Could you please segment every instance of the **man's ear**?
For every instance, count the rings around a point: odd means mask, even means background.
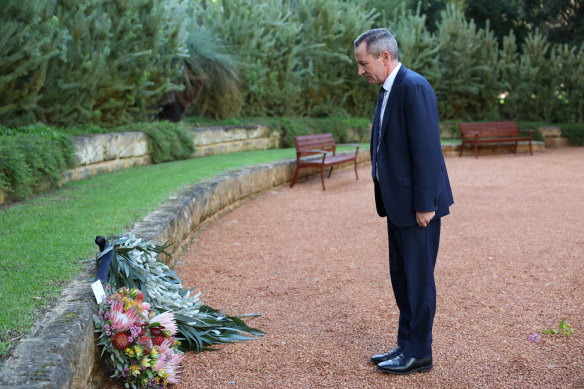
[[[386,64],[391,61],[391,57],[389,53],[390,52],[385,51],[381,53],[382,59],[383,59],[383,63]]]

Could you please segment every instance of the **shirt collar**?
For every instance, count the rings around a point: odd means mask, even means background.
[[[397,74],[401,66],[401,63],[397,63],[399,64],[394,68],[390,74],[386,79],[382,85],[386,92],[392,91],[391,90],[391,89]]]

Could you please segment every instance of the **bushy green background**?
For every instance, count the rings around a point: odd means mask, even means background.
[[[584,44],[581,39],[559,40],[552,20],[545,21],[535,9],[548,7],[540,1],[494,1],[436,0],[415,1],[339,0],[88,0],[84,1],[6,0],[0,3],[0,125],[19,126],[37,123],[70,126],[93,124],[109,127],[150,120],[156,116],[162,102],[180,101],[187,113],[217,118],[233,116],[289,116],[312,117],[343,116],[371,117],[376,91],[362,78],[357,76],[353,55],[353,40],[361,33],[373,27],[387,27],[397,36],[403,64],[427,77],[437,92],[442,119],[469,120],[504,119],[576,123],[584,121]],[[564,0],[562,8],[550,10],[552,16],[574,15],[561,23],[577,38],[582,30],[577,22],[584,12]],[[494,13],[499,8],[513,24]],[[513,27],[504,33],[504,26]]]

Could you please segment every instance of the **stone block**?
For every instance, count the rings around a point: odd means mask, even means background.
[[[117,132],[107,134],[105,146],[106,146],[105,155],[105,160],[112,160],[120,158],[135,157],[140,157],[148,153],[148,139],[145,133],[141,132]]]
[[[212,127],[203,127],[191,129],[194,136],[194,141],[195,147],[226,142],[242,141],[250,139],[265,138],[270,137],[271,130],[267,127],[260,125],[249,125],[245,126],[234,126]]]
[[[75,153],[78,161],[78,165],[86,165],[101,162],[105,159],[105,153],[107,138],[107,134],[94,134],[92,135],[71,137],[71,140],[75,147],[76,151]]]
[[[95,163],[89,165],[79,166],[66,172],[62,183],[72,180],[77,180],[90,178],[93,175],[106,173],[132,167],[147,165],[152,163],[152,157],[148,154],[142,156],[117,159]]]
[[[545,137],[544,140],[545,146],[548,147],[553,148],[564,147],[568,145],[568,139],[564,137]]]
[[[544,139],[550,137],[560,137],[561,135],[561,131],[559,127],[553,126],[541,126],[543,127],[538,127],[538,131],[542,136]]]
[[[91,135],[71,137],[71,141],[75,145],[78,164],[82,166],[120,158],[135,157],[140,157],[148,154],[148,140],[146,135],[141,132],[121,132],[119,133],[95,134]]]

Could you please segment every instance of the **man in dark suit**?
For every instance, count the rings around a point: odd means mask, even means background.
[[[390,276],[396,302],[400,312],[396,347],[389,352],[372,356],[371,360],[385,373],[404,374],[430,371],[432,367],[432,328],[436,305],[434,270],[439,245],[441,217],[448,215],[453,199],[441,147],[436,97],[430,84],[420,75],[406,68],[398,60],[398,45],[392,34],[385,29],[374,29],[364,33],[354,41],[354,51],[359,74],[365,77],[370,84],[382,85],[373,122],[371,141],[372,174],[374,185],[377,213],[382,217],[387,217],[389,248]]]

